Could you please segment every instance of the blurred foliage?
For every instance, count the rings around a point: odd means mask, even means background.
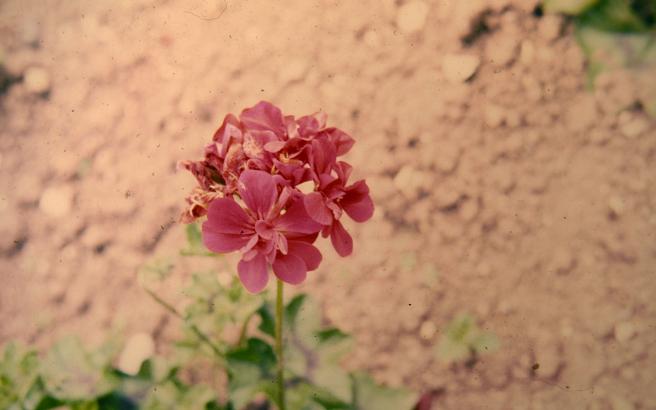
[[[640,91],[639,99],[647,112],[656,117],[656,83],[653,79],[656,72],[656,0],[545,0],[543,4],[545,11],[550,12],[562,13],[572,16],[576,29],[576,37],[588,61],[588,85],[592,87],[598,75],[602,73],[627,68],[637,80]]]
[[[153,356],[143,361],[137,374],[127,374],[114,366],[123,346],[112,338],[97,349],[89,349],[77,338],[66,338],[57,343],[43,356],[19,344],[8,344],[0,357],[0,410],[27,410],[67,409],[76,410],[124,410],[139,409],[240,410],[258,403],[267,409],[267,402],[275,404],[278,396],[275,376],[277,359],[273,350],[275,320],[272,311],[272,302],[266,292],[256,295],[247,294],[238,280],[220,281],[214,272],[195,273],[184,293],[189,302],[181,312],[148,287],[154,282],[166,279],[175,266],[169,259],[155,259],[140,270],[139,277],[147,292],[164,308],[183,321],[183,334],[167,357]],[[410,410],[416,402],[417,395],[403,389],[391,389],[377,384],[366,373],[348,373],[339,364],[352,345],[351,337],[336,328],[323,326],[320,307],[305,294],[294,296],[286,305],[284,311],[287,405],[288,410]],[[203,383],[189,383],[188,378],[203,365],[215,372],[224,372],[227,376],[227,398],[222,398],[216,388]],[[187,228],[187,248],[183,255],[205,256],[197,228]],[[225,338],[224,333],[232,327],[238,330],[238,338]],[[190,380],[204,379],[197,375]]]
[[[187,240],[187,244],[186,248],[182,249],[179,253],[183,256],[208,256],[213,257],[217,255],[208,251],[203,244],[202,239],[202,235],[201,230],[198,223],[191,223],[185,226],[185,231]]]
[[[492,352],[499,347],[499,343],[495,335],[491,333],[483,331],[477,326],[474,318],[468,314],[461,314],[452,320],[447,326],[437,347],[438,358],[447,363],[458,362],[464,361],[470,364],[474,363],[478,356]]]

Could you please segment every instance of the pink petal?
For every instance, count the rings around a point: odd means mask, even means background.
[[[255,247],[258,243],[260,237],[256,234],[254,234],[248,239],[247,243],[239,250],[245,255],[241,257],[244,258],[242,259],[249,260],[253,258],[250,256],[246,256],[249,252],[256,251]]]
[[[238,265],[238,271],[240,280],[247,290],[252,293],[257,293],[263,290],[267,286],[269,276],[266,261],[264,255],[258,254],[257,256],[248,261],[241,260]]]
[[[251,235],[254,231],[253,222],[239,204],[232,199],[226,198],[217,198],[210,203],[208,211],[208,219],[203,225],[203,231],[207,230],[213,232],[218,233],[238,235]]]
[[[369,193],[369,189],[364,180],[362,180],[357,182],[347,189],[346,194],[339,203],[350,217],[357,222],[364,222],[372,217],[374,210],[374,205]]]
[[[217,130],[213,136],[212,140],[219,143],[226,143],[228,137],[234,137],[239,138],[241,135],[241,130],[239,130],[239,121],[233,114],[229,114],[225,116],[221,126]]]
[[[374,209],[374,205],[371,197],[367,194],[358,201],[354,202],[342,200],[341,204],[342,204],[344,210],[354,221],[362,223],[370,219],[373,215]]]
[[[272,176],[266,172],[257,170],[244,170],[239,179],[239,186],[238,188],[240,196],[251,210],[257,213],[261,219],[269,212],[275,201],[277,194],[276,186]]]
[[[288,243],[288,254],[292,254],[296,256],[301,258],[305,263],[308,271],[316,270],[322,260],[322,256],[320,252],[316,247],[309,243],[303,241],[293,240],[289,240]]]
[[[255,130],[269,130],[274,132],[278,136],[284,135],[285,131],[285,127],[283,117],[280,109],[270,103],[265,101],[258,102],[258,104],[251,108],[246,109],[241,113],[240,118],[243,125],[247,128]]]
[[[269,141],[271,142],[267,142],[264,146],[264,149],[269,152],[275,153],[279,151],[285,146],[286,142],[284,141]]]
[[[284,255],[288,254],[289,249],[288,248],[289,244],[287,238],[282,234],[278,232],[276,232],[276,239],[275,237],[276,245],[277,249]]]
[[[314,220],[319,223],[323,225],[330,225],[333,219],[333,215],[327,207],[324,201],[322,194],[318,192],[313,192],[304,196],[304,205],[308,215]]]
[[[331,171],[336,161],[336,150],[335,145],[325,138],[320,139],[316,139],[312,141],[311,162],[314,169],[318,174],[330,174]]]
[[[270,224],[262,220],[260,220],[256,222],[255,226],[255,230],[259,236],[266,240],[268,240],[272,239],[274,232]]]
[[[204,245],[211,251],[219,253],[226,253],[238,250],[248,243],[248,236],[218,233],[210,230],[207,227],[208,222],[207,221],[203,224],[202,231],[202,237]]]
[[[355,142],[354,139],[344,132],[336,128],[329,128],[325,132],[329,139],[334,145],[336,149],[336,155],[341,156],[347,153],[351,149]]]
[[[304,281],[307,275],[307,269],[306,264],[303,259],[295,255],[290,254],[286,255],[278,254],[273,264],[273,270],[276,276],[286,283],[294,284],[298,284]]]
[[[348,163],[343,161],[339,161],[336,168],[337,173],[340,180],[344,185],[346,184],[352,172],[353,167],[349,164]]]
[[[332,226],[332,229],[330,235],[333,246],[339,255],[343,257],[347,256],[351,254],[353,250],[353,243],[352,238],[339,221],[335,220]]]
[[[301,136],[307,138],[311,136],[317,132],[325,126],[326,118],[326,114],[323,112],[319,112],[308,116],[304,116],[298,119],[299,132]]]
[[[312,234],[317,232],[321,229],[321,225],[307,214],[302,198],[299,195],[291,204],[284,214],[274,222],[276,229],[285,233]]]

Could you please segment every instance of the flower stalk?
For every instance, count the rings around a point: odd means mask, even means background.
[[[283,314],[283,282],[278,278],[277,283],[276,312],[275,333],[275,345],[277,360],[277,372],[278,396],[279,406],[280,410],[286,410],[285,397],[284,368],[284,362],[283,343],[282,336],[284,315]]]

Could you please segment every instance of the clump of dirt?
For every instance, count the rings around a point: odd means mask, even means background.
[[[151,257],[178,251],[184,236],[174,221],[193,182],[188,175],[175,173],[176,160],[197,157],[223,115],[267,98],[291,113],[304,114],[321,109],[358,140],[350,159],[369,182],[378,209],[372,223],[348,226],[356,235],[355,255],[344,261],[325,246],[326,263],[301,287],[321,299],[328,319],[355,335],[358,342],[348,366],[370,369],[379,381],[440,393],[435,406],[446,409],[567,408],[656,408],[652,382],[656,284],[651,277],[656,258],[652,235],[656,221],[656,126],[636,103],[640,91],[626,70],[605,74],[593,92],[585,88],[586,62],[564,19],[536,12],[536,1],[510,0],[451,2],[421,1],[328,4],[322,1],[293,1],[278,5],[262,0],[224,3],[163,1],[138,1],[113,5],[68,3],[49,10],[32,1],[7,1],[0,6],[0,42],[8,75],[19,80],[0,98],[2,129],[0,141],[0,271],[0,342],[16,337],[44,347],[63,334],[78,332],[89,342],[103,338],[108,327],[155,334],[161,347],[178,328],[139,288],[135,278],[137,268]],[[463,311],[473,315],[481,328],[496,335],[501,346],[472,365],[440,363],[434,351],[447,324]],[[170,298],[180,297],[180,289],[170,288]],[[176,266],[181,279],[190,272]]]

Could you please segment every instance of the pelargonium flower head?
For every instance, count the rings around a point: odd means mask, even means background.
[[[320,233],[325,237],[330,236],[333,245],[339,255],[346,256],[353,252],[352,238],[342,224],[341,218],[344,213],[357,222],[363,222],[371,218],[374,208],[366,181],[360,180],[349,184],[352,166],[338,159],[352,148],[355,140],[341,129],[326,126],[326,113],[319,112],[297,118],[283,114],[279,108],[268,102],[262,101],[252,107],[245,109],[237,116],[228,113],[204,151],[204,158],[199,161],[180,161],[179,167],[190,171],[199,183],[187,200],[188,206],[180,219],[187,223],[207,214],[207,220],[203,225],[203,241],[210,250],[220,253],[238,251],[242,254],[238,267],[240,279],[249,291],[258,292],[267,285],[269,268],[281,280],[294,284],[302,282],[309,272],[317,268],[322,257],[313,244]],[[298,187],[307,182],[313,183],[312,193],[303,194]]]
[[[204,245],[212,251],[219,253],[238,251],[242,254],[238,267],[239,278],[248,290],[255,293],[265,288],[268,281],[270,265],[277,277],[285,282],[292,284],[301,283],[306,278],[307,272],[317,268],[322,258],[320,253],[312,244],[321,226],[306,214],[301,194],[286,187],[280,188],[271,174],[257,170],[245,170],[239,178],[238,193],[246,207],[242,207],[234,198],[217,198],[209,205],[208,218],[202,228]]]

